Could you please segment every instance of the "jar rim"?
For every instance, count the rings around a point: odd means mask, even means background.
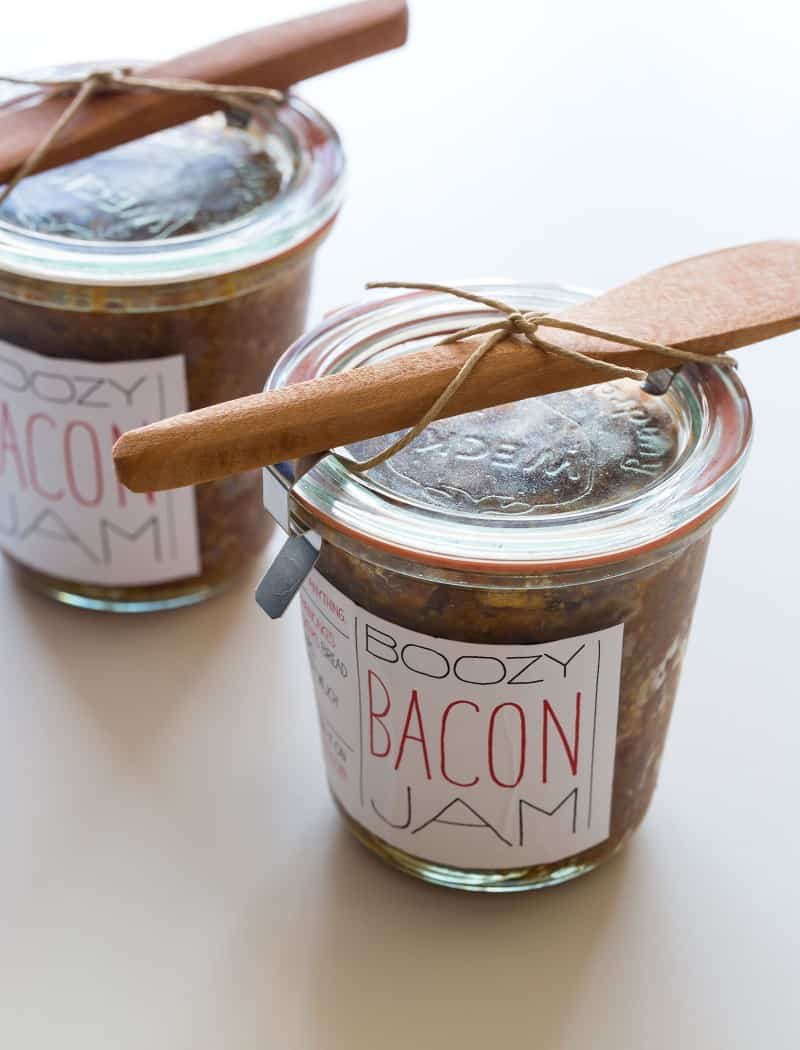
[[[295,483],[292,497],[299,516],[332,530],[396,557],[452,570],[518,574],[539,574],[582,569],[623,560],[673,543],[704,525],[726,505],[740,477],[751,441],[752,421],[749,400],[740,379],[728,369],[706,364],[685,366],[676,377],[668,396],[687,415],[688,436],[685,450],[668,471],[631,497],[575,511],[514,516],[455,515],[393,497],[367,477],[352,474],[333,455],[324,457]],[[334,313],[290,347],[276,365],[268,381],[267,390],[356,366],[410,337],[437,336],[484,321],[480,308],[440,293],[373,294],[367,301]],[[454,282],[471,291],[517,303],[523,308],[556,312],[590,297],[588,292],[565,286],[501,280]]]
[[[33,282],[118,289],[180,284],[248,270],[287,257],[326,230],[341,207],[345,163],[341,141],[333,125],[315,108],[292,92],[279,104],[265,103],[254,111],[265,132],[277,127],[292,147],[293,173],[287,185],[278,195],[232,221],[204,231],[166,238],[129,241],[87,240],[32,231],[0,218],[0,294],[5,294],[3,277],[9,275],[11,297],[20,298],[16,285],[20,279]]]

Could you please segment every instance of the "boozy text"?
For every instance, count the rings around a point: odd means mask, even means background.
[[[0,341],[0,544],[21,563],[52,575],[87,583],[144,584],[195,574],[199,569],[193,492],[133,495],[116,480],[111,455],[112,445],[124,431],[187,409],[183,357],[106,364],[49,358]]]

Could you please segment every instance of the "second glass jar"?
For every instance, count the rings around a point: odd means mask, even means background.
[[[335,218],[342,198],[343,155],[336,132],[320,114],[293,95],[279,106],[261,106],[244,120],[219,113],[23,181],[0,211],[0,368],[5,454],[0,467],[0,542],[17,575],[28,585],[66,603],[102,610],[145,611],[194,603],[227,586],[264,546],[270,528],[260,509],[260,480],[257,472],[174,492],[135,496],[116,484],[110,450],[120,432],[163,417],[258,391],[279,355],[303,330],[314,252]]]

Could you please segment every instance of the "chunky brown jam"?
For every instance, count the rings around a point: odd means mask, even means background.
[[[610,831],[608,839],[593,848],[550,864],[493,873],[499,882],[541,885],[595,866],[622,846],[644,817],[653,794],[710,535],[705,530],[651,562],[644,558],[593,582],[570,583],[568,574],[536,581],[535,586],[502,589],[435,582],[383,568],[332,545],[325,545],[318,567],[323,576],[363,608],[387,620],[422,633],[455,640],[505,645],[543,643],[624,624],[622,667]],[[425,861],[402,853],[350,819],[359,837],[369,846],[409,871],[418,873]]]
[[[182,352],[185,356],[190,410],[255,392],[263,385],[264,378],[283,350],[302,330],[306,312],[312,256],[307,253],[290,266],[280,268],[256,290],[206,305],[149,312],[112,313],[65,310],[0,299],[0,338],[50,357],[102,362],[156,358]],[[152,602],[215,590],[228,582],[263,548],[269,534],[269,520],[262,510],[260,473],[256,471],[196,487],[198,527],[202,568],[200,577],[140,587],[99,586],[45,576],[14,561],[15,569],[27,582],[44,591],[64,590],[91,598],[123,603]]]
[[[601,843],[555,861],[521,868],[487,869],[477,846],[472,871],[484,871],[486,882],[505,885],[547,885],[594,866],[620,847],[644,817],[653,792],[707,548],[708,529],[703,529],[651,555],[631,555],[586,571],[540,572],[507,581],[477,570],[449,581],[447,574],[385,558],[354,542],[325,544],[318,568],[322,575],[366,612],[426,636],[493,646],[539,645],[624,625],[609,836]],[[682,446],[680,415],[673,401],[647,397],[635,383],[624,381],[554,395],[435,423],[405,450],[369,473],[368,485],[444,513],[466,514],[502,529],[505,518],[516,528],[528,515],[556,519],[559,515],[620,505],[646,491],[679,462]],[[365,843],[405,869],[418,873],[431,863],[397,848],[345,813],[351,826]],[[372,453],[381,441],[370,441],[353,449],[358,457]]]

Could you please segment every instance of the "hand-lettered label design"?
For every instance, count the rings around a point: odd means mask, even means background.
[[[111,453],[114,442],[124,431],[188,409],[184,359],[181,355],[128,362],[100,363],[46,357],[0,340],[0,546],[25,565],[54,576],[85,583],[115,585],[150,584],[198,574],[200,570],[194,489],[144,494],[130,493],[115,478]]]
[[[509,645],[466,643],[433,637],[400,627],[361,609],[314,570],[299,593],[331,789],[348,813],[381,839],[419,858],[460,867],[497,869],[554,862],[604,841],[609,834],[616,740],[623,625],[545,644]]]

